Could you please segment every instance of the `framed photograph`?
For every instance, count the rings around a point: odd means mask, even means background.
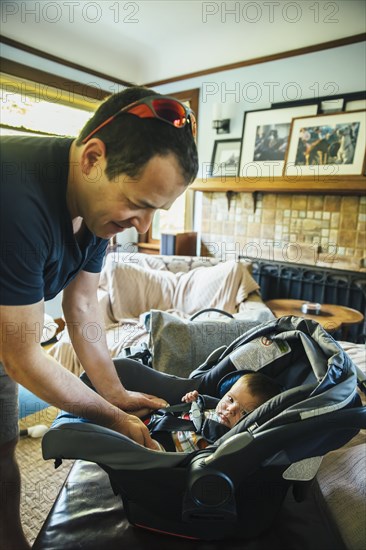
[[[366,111],[362,110],[309,117],[295,118],[292,122],[288,148],[284,170],[284,176],[307,176],[322,175],[332,176],[359,175],[363,174],[363,168],[365,161]]]
[[[317,103],[319,106],[317,114],[328,114],[340,111],[360,110],[365,109],[366,91],[360,91],[358,92],[354,92],[342,94],[324,96],[283,102],[277,102],[272,104],[270,108],[274,109],[304,105],[308,105],[312,103]],[[352,108],[349,107],[352,103]]]
[[[251,178],[281,176],[283,171],[284,161],[288,143],[291,122],[293,117],[316,115],[318,108],[318,104],[310,104],[296,107],[292,107],[251,111],[246,112],[244,117],[243,134],[240,155],[240,163],[239,176]]]
[[[338,99],[328,99],[320,101],[319,107],[318,114],[329,114],[342,111],[344,106],[344,101],[343,97]]]
[[[238,174],[240,151],[241,143],[241,139],[230,139],[226,140],[215,140],[211,163],[211,167],[210,176],[237,176]]]
[[[346,102],[345,109],[345,111],[349,112],[350,111],[362,110],[366,109],[366,99],[360,99],[356,100],[353,100]]]

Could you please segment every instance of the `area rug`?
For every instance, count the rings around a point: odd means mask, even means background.
[[[56,471],[53,461],[46,461],[42,459],[41,440],[22,435],[19,441],[16,453],[20,469],[22,484],[20,510],[24,532],[30,544],[33,543],[47,516],[74,462],[66,459]],[[48,407],[26,417],[19,422],[20,429],[22,429],[39,424],[50,426],[59,412],[56,407]]]

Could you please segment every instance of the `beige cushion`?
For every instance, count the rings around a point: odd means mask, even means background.
[[[174,270],[184,268],[187,262],[175,260],[167,264],[161,257],[156,258],[140,255],[109,254],[102,272],[99,290],[109,294],[109,305],[106,301],[100,305],[109,308],[104,314],[106,319],[113,323],[128,319],[136,319],[143,313],[152,309],[163,310],[175,310],[189,316],[202,309],[215,307],[231,313],[237,312],[240,304],[247,298],[248,294],[259,288],[249,271],[250,264],[233,260],[206,267],[201,266],[186,272]]]
[[[199,267],[186,273],[177,273],[177,283],[174,295],[173,307],[178,310],[190,315],[202,309],[212,307],[221,309],[230,313],[234,313],[238,310],[239,304],[247,298],[248,294],[259,288],[258,285],[248,272],[247,266],[244,262],[232,261],[223,262],[211,267]]]
[[[137,264],[120,264],[112,261],[108,271],[110,302],[113,315],[116,321],[124,319],[135,319],[139,317],[141,313],[148,311],[153,308],[158,309],[171,309],[173,300],[176,278],[174,274],[168,271],[163,271],[146,269]]]

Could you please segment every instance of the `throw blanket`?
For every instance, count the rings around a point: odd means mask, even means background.
[[[215,266],[203,267],[198,267],[187,272],[174,273],[166,269],[152,269],[138,263],[118,261],[118,255],[108,254],[101,278],[101,290],[109,294],[111,322],[120,322],[125,319],[138,318],[142,313],[153,309],[166,310],[177,310],[189,316],[196,312],[206,308],[217,308],[232,313],[237,312],[240,304],[246,299],[249,294],[260,288],[248,270],[249,266],[246,262],[233,260],[219,263]]]

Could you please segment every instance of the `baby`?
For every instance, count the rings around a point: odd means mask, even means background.
[[[260,373],[248,373],[240,377],[218,403],[215,409],[207,409],[203,411],[204,417],[215,421],[231,429],[243,416],[252,411],[280,392],[279,386],[268,377]],[[210,444],[204,437],[195,431],[172,431],[171,435],[175,448],[176,452],[190,452],[198,449],[202,449]],[[197,401],[199,395],[197,391],[192,391],[183,396],[182,401],[188,403]],[[192,420],[192,408],[188,418]],[[165,450],[161,444],[161,450]]]

